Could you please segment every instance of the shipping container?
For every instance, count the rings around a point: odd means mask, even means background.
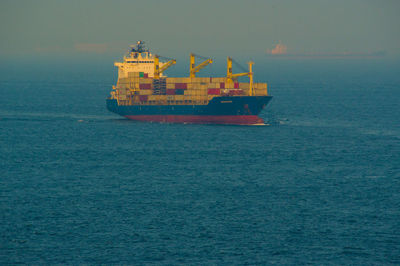
[[[134,83],[139,83],[139,78],[127,78],[127,82]]]
[[[267,87],[267,83],[254,83],[253,86],[254,88],[261,89],[266,89]]]
[[[234,89],[234,83],[232,82],[226,82],[225,84],[225,88],[228,89]]]
[[[208,86],[209,89],[219,89],[220,88],[220,84],[218,83],[209,83]]]
[[[175,83],[175,88],[178,89],[187,89],[187,83]]]
[[[258,96],[266,96],[267,94],[267,89],[255,89],[254,92],[255,95]]]
[[[173,83],[167,83],[166,85],[166,89],[175,89],[175,84]]]
[[[188,83],[188,89],[200,89],[200,83],[192,83],[191,85],[190,83],[190,87]]]
[[[272,97],[242,97],[238,95],[249,95],[249,83],[238,83],[239,78],[228,79],[224,77],[204,77],[190,78],[186,77],[174,78],[161,78],[157,79],[149,78],[154,67],[149,62],[152,58],[147,49],[141,46],[142,42],[138,42],[138,46],[124,57],[123,63],[116,62],[115,64],[118,68],[119,80],[107,100],[107,108],[111,111],[132,119],[149,121],[166,120],[173,122],[180,122],[189,121],[198,123],[209,122],[233,124],[259,124],[263,122],[261,118],[256,117]],[[254,84],[251,94],[256,96],[267,95],[267,84]],[[216,101],[207,106],[210,100],[217,100],[220,95],[224,96],[225,103],[229,102],[233,104],[226,104]],[[141,59],[140,50],[146,51],[145,59]],[[131,63],[138,60],[145,60],[140,63],[149,63],[146,65]],[[243,106],[248,106],[251,113],[243,112]],[[173,106],[186,105],[186,108],[177,108]],[[179,117],[172,116],[163,118],[171,114],[179,114]],[[195,120],[193,115],[199,116]],[[131,71],[137,72],[126,73]]]
[[[175,95],[174,98],[175,101],[181,101],[185,100],[185,96],[183,95]]]
[[[155,101],[160,102],[165,100],[166,98],[166,96],[164,95],[149,95],[148,97],[148,101]]]
[[[200,83],[201,82],[201,78],[195,77],[196,78],[191,78],[190,83]]]
[[[149,100],[148,99],[148,95],[139,95],[139,99],[141,102]]]
[[[176,78],[166,78],[166,83],[169,84],[174,84],[176,81],[175,82]]]
[[[139,72],[128,72],[128,77],[139,77]]]
[[[135,95],[137,94],[138,96],[139,92],[138,90],[130,89],[130,94]]]
[[[233,96],[234,95],[243,95],[243,90],[239,89],[234,89],[236,90],[231,90]]]
[[[153,93],[153,91],[151,90],[140,90],[139,93],[139,95],[152,95]]]
[[[166,89],[166,94],[169,95],[175,95],[176,93],[175,94],[175,89]]]
[[[208,95],[220,95],[220,89],[216,88],[212,88],[208,89]]]
[[[153,79],[151,78],[140,78],[139,81],[140,84],[151,84],[153,83]]]
[[[176,89],[175,92],[176,95],[184,95],[185,89]]]
[[[251,84],[247,83],[239,83],[239,89],[249,89],[249,85]]]
[[[212,80],[213,83],[224,83],[226,80],[226,78],[222,77],[213,77]]]
[[[154,98],[158,95],[149,95],[147,99],[149,101],[155,101],[156,99]]]
[[[139,88],[142,90],[148,90],[152,89],[152,84],[139,84]]]

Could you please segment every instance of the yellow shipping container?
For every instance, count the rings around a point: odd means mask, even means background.
[[[225,84],[225,88],[228,89],[234,89],[234,83],[232,82],[228,82],[226,83]]]
[[[201,82],[201,78],[197,77],[193,78],[191,78],[191,83],[200,83]]]
[[[224,77],[216,77],[214,78],[213,76],[212,81],[214,83],[222,83],[226,81],[226,78]]]
[[[129,78],[126,80],[130,83],[139,83],[139,78]]]
[[[166,95],[156,95],[156,100],[159,101],[165,101],[166,99]]]
[[[249,89],[249,85],[251,84],[247,83],[239,83],[239,89]]]
[[[177,78],[166,78],[166,82],[167,84],[170,83],[176,83],[177,81],[176,82]]]
[[[200,87],[200,83],[192,83],[189,85],[188,83],[188,89],[199,89]]]
[[[201,77],[203,78],[199,78],[199,81],[202,83],[210,83],[210,78],[208,77]]]
[[[160,102],[166,100],[166,96],[164,95],[149,95],[148,100],[151,101],[155,101]]]
[[[183,78],[171,78],[174,84],[175,83],[182,83],[181,79]]]
[[[128,72],[128,77],[139,77],[139,72]]]
[[[208,95],[208,90],[207,89],[205,90],[200,90],[196,91],[196,95]]]
[[[134,83],[133,86],[134,89],[140,89],[140,84],[138,83]]]
[[[173,83],[167,83],[166,85],[166,89],[175,89],[175,84]]]
[[[152,84],[153,80],[154,79],[148,78],[140,78],[139,81],[140,84]]]
[[[152,92],[154,91],[150,90],[139,90],[139,95],[152,95]]]
[[[175,101],[181,101],[185,100],[185,96],[183,95],[175,95],[174,97]]]
[[[212,82],[214,83],[209,83],[208,86],[208,88],[220,88],[220,84],[218,83],[216,83]]]
[[[267,89],[267,83],[254,83],[253,86],[254,88],[261,89]]]
[[[267,89],[255,89],[254,91],[255,95],[262,96],[263,96],[267,95]]]
[[[184,91],[184,95],[188,96],[192,96],[196,95],[196,90],[188,90],[190,89]]]
[[[207,95],[202,95],[196,96],[198,99],[203,100],[208,100],[208,95],[206,94]]]

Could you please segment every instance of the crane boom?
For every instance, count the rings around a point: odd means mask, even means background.
[[[252,64],[253,66],[254,62],[248,62],[249,68],[249,72],[240,73],[234,74],[232,72],[232,58],[228,57],[227,60],[227,82],[230,83],[228,82],[232,83],[234,78],[240,77],[243,76],[248,76],[250,80],[249,89],[249,96],[252,96],[253,94],[253,77]]]
[[[160,56],[156,55],[154,57],[154,77],[155,79],[159,79],[161,74],[167,69],[171,66],[177,63],[175,59],[172,59],[164,64],[160,69],[159,64],[159,60]]]
[[[202,69],[209,64],[213,63],[212,59],[208,59],[203,62],[197,66],[195,66],[195,56],[192,52],[190,55],[190,78],[194,78],[196,73]]]

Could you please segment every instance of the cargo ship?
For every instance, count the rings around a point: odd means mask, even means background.
[[[179,123],[222,124],[245,125],[259,125],[265,122],[258,116],[273,97],[268,95],[266,83],[254,83],[252,68],[253,62],[249,62],[245,72],[233,74],[232,69],[234,59],[227,57],[227,77],[196,77],[196,73],[214,61],[212,59],[190,54],[190,72],[188,77],[166,77],[163,72],[176,63],[176,60],[153,54],[145,46],[143,41],[138,41],[136,45],[130,47],[129,51],[123,58],[123,62],[115,62],[114,66],[118,67],[118,80],[106,102],[108,110],[132,120],[154,122]],[[248,77],[250,82],[239,82],[238,77]],[[196,66],[196,58],[205,60]]]

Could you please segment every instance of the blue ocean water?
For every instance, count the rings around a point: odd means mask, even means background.
[[[399,67],[368,61],[350,65],[346,62],[332,63],[277,62],[259,67],[258,80],[269,81],[269,93],[275,97],[262,115],[268,126],[234,126],[139,123],[126,120],[105,110],[105,99],[116,79],[115,71],[84,69],[77,71],[61,71],[38,68],[20,73],[18,67],[0,75],[0,264],[183,264],[389,264],[398,265],[400,261],[400,82]]]

